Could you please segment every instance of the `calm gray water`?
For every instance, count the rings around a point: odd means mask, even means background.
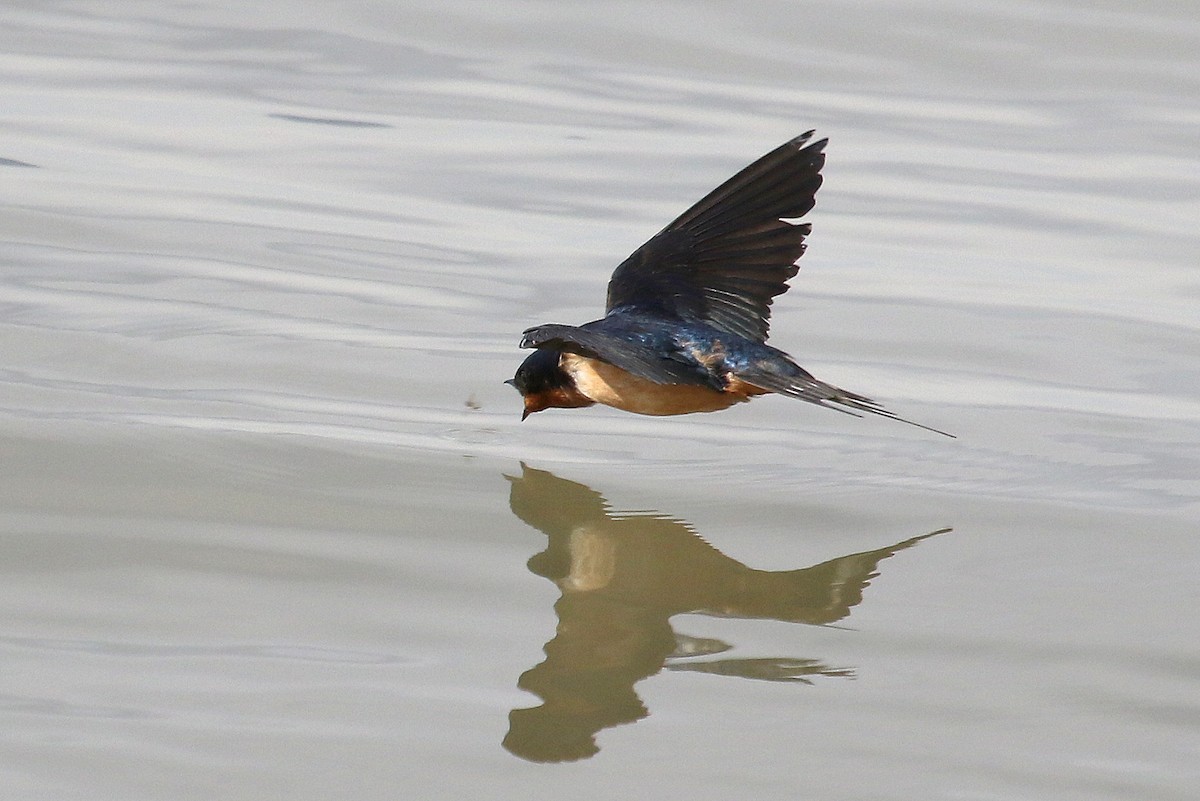
[[[7,799],[489,798],[1194,799],[1200,786],[1200,279],[1196,222],[1200,217],[1200,15],[1187,3],[670,3],[662,4],[374,2],[110,3],[10,1],[0,12],[0,618],[0,793]],[[611,268],[667,221],[752,159],[811,126],[832,140],[809,247],[792,292],[776,302],[772,340],[817,374],[959,438],[768,397],[716,415],[651,420],[602,409],[545,412],[522,424],[510,377],[525,326],[597,317]]]

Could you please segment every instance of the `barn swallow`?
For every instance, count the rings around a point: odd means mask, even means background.
[[[519,347],[535,349],[509,381],[524,397],[523,419],[543,409],[587,407],[597,403],[644,415],[671,415],[716,411],[767,393],[776,393],[859,416],[863,411],[945,434],[898,416],[871,399],[818,380],[784,352],[766,344],[772,300],[787,291],[812,225],[796,222],[814,207],[828,139],[813,140],[810,130],[758,159],[707,195],[629,256],[614,272],[608,285],[605,317],[580,326],[545,324],[525,330]]]

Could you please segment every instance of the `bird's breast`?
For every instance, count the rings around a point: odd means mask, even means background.
[[[662,416],[722,410],[763,392],[721,391],[702,386],[661,384],[641,378],[605,362],[577,354],[563,353],[559,365],[571,378],[577,391],[593,401],[629,412],[648,415]]]

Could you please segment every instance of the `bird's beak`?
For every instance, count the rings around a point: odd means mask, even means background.
[[[535,392],[523,395],[523,402],[524,408],[521,420],[523,421],[528,418],[531,414],[542,411],[555,405],[551,394],[544,392]]]
[[[522,422],[532,414],[548,408],[548,404],[545,403],[543,397],[536,394],[523,396],[523,405]]]
[[[531,404],[528,398],[523,395],[522,398],[524,403],[524,407],[521,419],[523,422],[533,411],[537,411],[531,408]],[[505,380],[503,383],[513,387],[519,390],[514,379]]]

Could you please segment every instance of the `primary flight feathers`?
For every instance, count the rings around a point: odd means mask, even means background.
[[[758,159],[718,187],[628,257],[615,271],[608,286],[606,312],[630,309],[708,323],[719,329],[762,343],[767,338],[771,300],[788,289],[787,282],[799,271],[795,263],[803,253],[812,226],[782,221],[802,217],[815,206],[815,195],[821,184],[827,138],[809,143],[814,131],[808,131]]]

